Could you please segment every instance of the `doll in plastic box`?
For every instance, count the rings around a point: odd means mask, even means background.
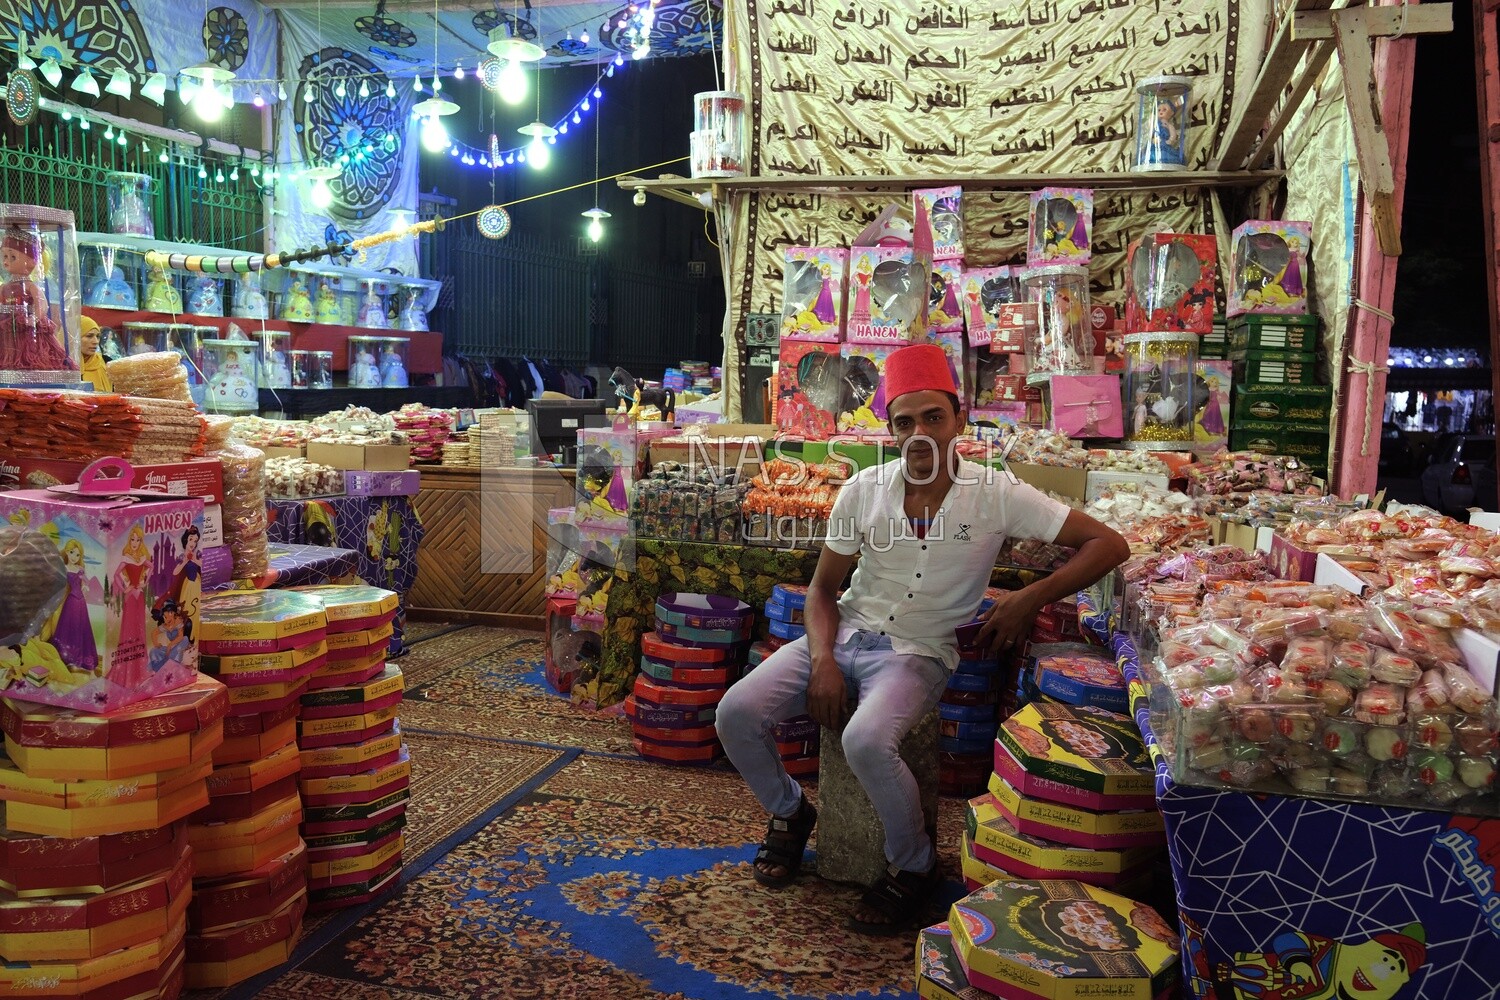
[[[354,362],[349,371],[349,385],[358,388],[370,388],[381,387],[381,374],[374,355],[367,346],[361,345]]]
[[[200,275],[191,279],[189,286],[191,290],[188,301],[188,312],[196,315],[215,316],[222,315],[222,307],[217,278],[206,275]]]
[[[342,320],[342,313],[339,301],[331,280],[326,279],[319,281],[318,286],[315,307],[315,321],[321,324],[338,325]]]
[[[1219,387],[1219,381],[1217,377],[1209,376],[1207,380],[1207,389],[1206,400],[1200,419],[1201,424],[1205,432],[1212,436],[1222,436],[1226,429],[1220,404]]]
[[[260,272],[245,272],[239,276],[238,283],[233,296],[234,302],[231,314],[237,318],[264,319],[268,317],[268,307],[266,298],[260,287]]]
[[[183,312],[183,305],[180,293],[171,280],[161,264],[148,262],[148,273],[145,298],[145,310],[155,312],[176,314]]]
[[[138,302],[136,292],[124,279],[122,268],[116,266],[106,267],[101,264],[94,274],[85,296],[85,304],[91,307],[133,310],[137,308]]]
[[[214,373],[210,387],[211,394],[222,403],[237,403],[258,398],[258,390],[251,379],[246,376],[237,350],[230,350],[225,356],[223,365]]]
[[[267,363],[266,381],[269,388],[288,388],[292,386],[291,373],[286,352],[278,349],[271,351]]]
[[[409,378],[400,353],[393,344],[386,344],[383,348],[382,357],[380,363],[380,385],[386,388],[404,388],[409,386]]]
[[[41,286],[30,279],[43,259],[43,245],[40,237],[35,233],[19,227],[11,227],[0,240],[0,267],[4,272],[4,283],[0,285],[0,334],[7,334],[0,345],[0,368],[36,370],[66,370],[74,367],[58,336],[58,327]]]
[[[299,322],[311,322],[314,316],[312,304],[305,280],[300,274],[293,278],[282,306],[281,319]]]
[[[424,293],[420,286],[415,286],[408,291],[406,301],[400,315],[400,329],[411,332],[422,332],[428,330],[427,316],[422,304]]]
[[[387,315],[385,307],[377,292],[375,284],[371,282],[366,285],[366,290],[359,314],[358,321],[359,326],[368,328],[383,329],[387,327]]]

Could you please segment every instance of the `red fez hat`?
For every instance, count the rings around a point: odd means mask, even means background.
[[[895,351],[887,358],[885,368],[885,397],[888,403],[909,392],[930,390],[959,395],[946,351],[934,344],[914,344]]]
[[[1425,942],[1425,931],[1421,924],[1414,923],[1406,926],[1401,932],[1375,935],[1374,940],[1402,957],[1409,973],[1420,967],[1424,963],[1426,951]]]

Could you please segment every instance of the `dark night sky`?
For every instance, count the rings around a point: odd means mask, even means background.
[[[1485,281],[1483,206],[1477,142],[1477,102],[1471,4],[1466,0],[1454,2],[1455,29],[1451,34],[1419,36],[1412,102],[1408,168],[1402,224],[1403,255],[1398,266],[1393,346],[1489,346],[1489,320]]]

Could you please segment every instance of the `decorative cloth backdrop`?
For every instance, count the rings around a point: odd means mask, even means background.
[[[55,57],[69,77],[87,65],[106,78],[117,68],[124,68],[139,81],[158,70],[175,86],[175,74],[184,67],[208,61],[233,71],[243,79],[274,79],[278,28],[274,14],[253,0],[208,0],[207,4],[170,0],[0,0],[0,49],[15,50],[20,34],[25,36],[29,50],[38,62]],[[252,95],[247,87],[238,89],[235,97],[248,101]]]
[[[405,219],[412,222],[417,208],[421,149],[416,125],[409,119],[414,98],[410,86],[397,87],[395,97],[386,96],[387,79],[377,63],[358,51],[320,44],[315,30],[308,30],[305,18],[284,18],[282,65],[284,74],[297,82],[287,87],[289,100],[277,104],[276,148],[280,162],[291,172],[309,166],[339,166],[340,174],[329,181],[334,203],[325,211],[312,206],[307,183],[279,183],[274,209],[272,246],[283,248],[320,244],[343,234],[356,239],[391,229],[401,220],[394,211],[412,212]],[[362,266],[416,275],[415,241],[402,239],[371,248]],[[360,96],[361,82],[368,83],[367,96]]]
[[[749,96],[750,175],[919,175],[1116,171],[1134,162],[1136,80],[1159,74],[1187,75],[1193,81],[1189,162],[1196,169],[1208,165],[1237,101],[1252,84],[1266,45],[1269,0],[1037,0],[970,6],[940,3],[881,8],[792,0],[747,0],[732,6],[726,28],[729,84]],[[736,367],[744,315],[779,311],[783,250],[787,245],[847,245],[893,196],[854,198],[813,193],[736,195],[721,218],[732,244],[726,371]],[[1206,188],[1097,194],[1091,275],[1097,301],[1122,302],[1124,254],[1131,239],[1150,231],[1216,232],[1212,198]],[[983,265],[1024,260],[1028,205],[1025,194],[975,191],[964,196],[969,262]]]

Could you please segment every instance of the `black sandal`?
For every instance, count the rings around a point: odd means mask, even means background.
[[[926,872],[906,871],[890,866],[861,897],[861,904],[876,911],[888,919],[884,922],[874,923],[863,921],[851,916],[848,922],[849,929],[869,935],[886,936],[902,932],[922,917],[925,906],[939,884],[940,879],[937,863],[935,859],[932,868]]]
[[[806,846],[817,820],[817,812],[804,796],[800,801],[797,813],[790,820],[772,816],[768,824],[766,834],[753,863],[753,876],[758,883],[769,888],[780,889],[792,884],[800,873]],[[762,870],[761,864],[780,866],[786,870],[782,876],[772,876]]]

